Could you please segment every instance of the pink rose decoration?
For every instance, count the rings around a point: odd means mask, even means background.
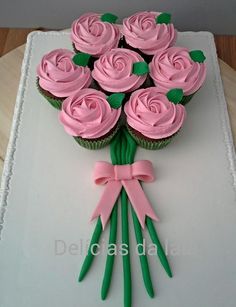
[[[150,70],[150,74],[155,84],[161,92],[166,93],[173,88],[182,88],[185,96],[191,95],[197,91],[202,85],[206,77],[206,65],[203,63],[194,62],[191,58],[187,49],[182,47],[171,47],[166,50],[157,52],[149,65]]]
[[[78,19],[73,22],[71,30],[71,39],[74,44],[76,49],[82,52],[98,57],[108,51],[114,48],[117,48],[121,37],[121,34],[118,26],[114,24],[108,22],[104,22],[100,19],[102,15],[95,13],[86,13]]]
[[[39,83],[40,87],[57,97],[66,97],[72,94],[81,89],[89,86],[92,80],[91,75],[90,68],[77,66],[72,62],[72,58],[74,53],[68,50],[64,49],[56,49],[49,53],[44,56],[41,61],[37,68],[37,74],[39,78]]]
[[[106,99],[106,95],[102,92],[94,89],[82,89],[73,95],[69,97],[64,100],[62,105],[62,109],[59,114],[59,120],[64,126],[65,131],[70,135],[75,136],[79,136],[83,138],[90,139],[100,138],[109,132],[117,123],[121,113],[121,108],[113,110]]]
[[[116,48],[109,51],[100,57],[94,64],[94,69],[92,72],[92,76],[99,84],[103,89],[109,92],[130,92],[140,87],[144,82],[148,74],[142,75],[136,75],[132,73],[133,67],[134,62],[144,62],[143,58],[137,53],[131,50],[123,48]]]
[[[184,106],[180,104],[176,105],[169,101],[165,95],[159,92],[156,87],[149,87],[151,88],[142,89],[138,90],[131,94],[130,100],[125,104],[124,110],[127,116],[128,125],[145,136],[152,139],[159,139],[166,138],[174,134],[182,127],[186,114]]]
[[[173,45],[176,41],[177,36],[177,32],[174,28],[173,24],[158,24],[156,21],[157,16],[162,13],[157,12],[153,12],[143,11],[135,14],[123,20],[123,24],[122,33],[124,36],[127,43],[131,46],[139,49],[145,54],[150,55],[154,55],[158,50],[162,50],[167,48]]]

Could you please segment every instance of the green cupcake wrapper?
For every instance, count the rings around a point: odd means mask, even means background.
[[[58,110],[61,110],[61,106],[62,106],[63,99],[56,98],[52,98],[52,97],[46,95],[45,92],[43,92],[39,84],[39,80],[37,78],[37,87],[40,93],[52,106]]]
[[[192,94],[187,96],[183,96],[182,101],[181,99],[180,104],[185,105],[190,101],[195,94],[195,93]]]
[[[74,137],[75,140],[78,144],[87,149],[94,150],[100,149],[108,145],[119,130],[120,126],[118,123],[116,127],[112,132],[112,133],[103,138],[99,139],[84,139],[80,137]]]
[[[134,130],[127,125],[127,128],[130,134],[139,146],[146,149],[151,150],[157,150],[161,149],[165,147],[171,142],[173,138],[178,132],[174,134],[174,135],[167,138],[162,139],[158,140],[148,140],[139,136],[136,135]]]

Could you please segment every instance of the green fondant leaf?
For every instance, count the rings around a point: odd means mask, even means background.
[[[111,13],[104,13],[101,17],[101,21],[106,22],[112,23],[116,23],[116,22],[118,18],[117,16]]]
[[[143,75],[148,73],[149,71],[149,67],[147,63],[143,61],[144,62],[137,62],[133,63],[133,68],[132,73],[136,75]]]
[[[121,107],[124,97],[125,99],[125,94],[123,93],[113,93],[115,94],[111,94],[108,98],[107,96],[107,100],[112,108],[117,109]]]
[[[73,60],[74,64],[79,65],[77,66],[82,66],[84,67],[88,65],[89,60],[91,56],[92,55],[90,55],[86,53],[82,53],[80,52],[75,55],[74,56],[72,60]]]
[[[201,50],[192,50],[194,51],[190,51],[189,54],[192,60],[195,62],[203,63],[204,62],[206,58],[204,54]]]
[[[183,90],[179,88],[174,88],[176,89],[170,89],[172,90],[168,91],[166,95],[169,101],[174,102],[172,103],[177,104],[182,100],[184,93],[183,95]]]
[[[161,24],[169,24],[171,21],[171,14],[167,13],[162,13],[156,17],[156,23]]]

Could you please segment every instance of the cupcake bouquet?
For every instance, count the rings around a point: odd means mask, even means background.
[[[177,33],[171,21],[171,15],[167,13],[151,12],[139,12],[123,20],[123,25],[116,24],[117,17],[110,13],[101,14],[93,13],[84,14],[77,20],[73,22],[71,32],[72,50],[56,49],[45,55],[37,67],[37,86],[39,91],[48,102],[59,111],[59,120],[68,134],[73,137],[78,144],[88,149],[96,150],[108,145],[110,146],[111,163],[102,161],[96,163],[94,171],[94,183],[105,186],[103,193],[90,219],[98,219],[78,279],[82,281],[92,265],[103,230],[109,223],[109,246],[115,247],[117,240],[118,209],[121,210],[121,229],[122,244],[127,251],[123,253],[124,307],[131,307],[132,301],[131,265],[129,238],[129,209],[131,212],[137,245],[143,244],[143,229],[146,227],[153,243],[156,247],[158,257],[168,276],[172,278],[172,272],[153,222],[159,220],[142,188],[141,182],[153,182],[155,178],[152,162],[145,160],[135,161],[135,154],[138,146],[151,150],[161,149],[169,144],[183,126],[186,116],[185,105],[201,87],[206,77],[205,57],[202,51],[175,46]],[[102,300],[106,299],[111,284],[115,255],[108,250],[101,290]],[[139,252],[142,278],[149,297],[154,297],[154,292],[147,255]]]

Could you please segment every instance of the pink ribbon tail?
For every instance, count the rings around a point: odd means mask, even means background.
[[[103,193],[101,198],[94,211],[92,214],[91,221],[100,215],[102,224],[103,230],[104,230],[107,223],[111,214],[112,210],[119,195],[121,191],[122,185],[120,181],[110,180],[106,185]]]
[[[134,179],[130,180],[122,180],[122,184],[124,187],[127,193],[129,199],[136,213],[142,228],[144,228],[145,224],[145,220],[146,216],[148,216],[154,220],[159,222],[159,218],[156,215],[142,188],[138,180],[137,179]]]

